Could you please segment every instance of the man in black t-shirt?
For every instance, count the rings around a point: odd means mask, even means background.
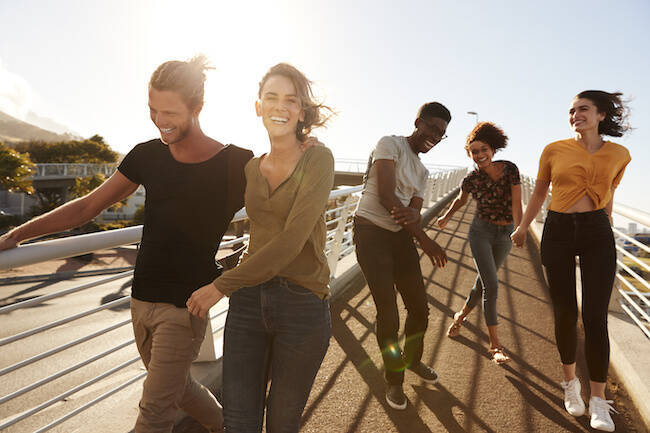
[[[214,280],[219,274],[214,258],[219,244],[235,212],[242,207],[245,185],[244,166],[253,155],[250,151],[231,145],[226,146],[206,136],[201,130],[198,119],[203,103],[206,58],[200,56],[187,61],[169,61],[159,66],[152,76],[149,85],[149,103],[151,119],[160,132],[160,138],[139,144],[126,155],[115,174],[91,193],[17,227],[0,238],[0,250],[11,248],[28,239],[80,226],[95,217],[104,209],[130,195],[142,184],[146,188],[145,219],[142,239],[136,263],[132,290],[131,311],[136,343],[147,372],[135,432],[171,432],[178,407],[182,408],[212,432],[223,431],[223,421],[220,406],[209,390],[193,380],[189,373],[192,361],[196,358],[205,333],[206,321],[190,314],[184,305],[194,290]]]

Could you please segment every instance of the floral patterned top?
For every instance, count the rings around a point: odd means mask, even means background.
[[[509,161],[501,160],[503,161],[493,161],[493,163],[503,163],[505,166],[499,178],[495,182],[490,178],[488,174],[478,169],[474,170],[463,179],[461,186],[462,191],[472,194],[477,203],[478,217],[489,222],[496,221],[503,221],[512,222],[512,185],[519,185],[521,182],[518,168],[515,164]]]

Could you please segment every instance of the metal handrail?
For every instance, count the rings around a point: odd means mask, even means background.
[[[40,296],[27,300],[8,305],[0,308],[0,314],[5,314],[17,309],[29,307],[40,304],[46,301],[60,297],[83,290],[127,277],[133,274],[133,270],[117,274],[113,276],[101,279],[88,283],[77,286],[54,293]]]
[[[111,369],[106,372],[71,389],[50,399],[12,419],[0,425],[0,431],[5,428],[10,426],[62,400],[75,393],[124,368],[140,360],[139,356],[131,359]]]
[[[130,317],[129,319],[122,321],[108,327],[62,345],[19,362],[4,368],[0,372],[0,376],[7,374],[13,371],[65,350],[69,348],[87,341],[130,323],[131,323]]]
[[[136,339],[132,339],[112,348],[67,368],[22,388],[12,393],[2,397],[0,397],[0,404],[5,403],[5,402],[24,394],[34,389],[50,382],[69,373],[104,357],[134,343]]]
[[[85,317],[94,313],[126,303],[130,301],[131,296],[125,296],[92,309],[64,318],[24,332],[0,339],[0,346],[2,346],[18,340],[61,325]]]
[[[110,390],[96,398],[47,425],[35,431],[34,433],[41,433],[47,431],[83,411],[114,394],[134,383],[146,376],[147,372],[143,372],[118,386]]]

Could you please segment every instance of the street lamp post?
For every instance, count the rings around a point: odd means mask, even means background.
[[[468,111],[467,114],[475,116],[476,123],[478,124],[479,121],[479,117],[477,112],[473,111]]]

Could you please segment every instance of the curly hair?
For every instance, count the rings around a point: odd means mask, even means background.
[[[324,126],[334,113],[331,108],[319,102],[316,102],[312,89],[312,82],[301,72],[293,66],[287,63],[279,63],[269,69],[262,79],[259,84],[258,97],[262,98],[262,91],[265,84],[270,77],[278,75],[288,78],[293,83],[304,112],[304,121],[299,121],[296,128],[296,136],[301,141],[305,140],[313,128]],[[327,111],[330,113],[326,115],[322,111]]]
[[[598,134],[616,137],[621,137],[631,128],[628,122],[629,113],[629,109],[626,102],[622,98],[623,94],[620,92],[611,93],[598,90],[587,90],[579,93],[574,99],[586,98],[592,101],[597,108],[598,112],[605,114],[605,119],[600,122],[598,128]]]
[[[201,53],[187,61],[180,61],[176,60],[168,61],[162,64],[154,71],[149,82],[149,89],[155,89],[159,91],[173,91],[178,93],[184,100],[187,106],[192,109],[203,104],[204,96],[204,83],[206,78],[205,71],[209,69],[215,69],[210,66],[206,56]]]
[[[506,147],[508,139],[503,130],[491,122],[480,122],[472,130],[467,137],[465,146],[465,150],[469,153],[470,144],[476,141],[481,141],[486,143],[496,152]]]

